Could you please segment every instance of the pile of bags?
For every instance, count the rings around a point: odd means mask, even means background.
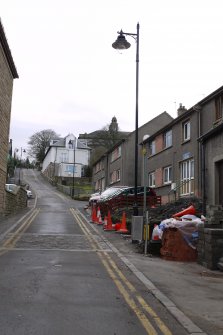
[[[200,218],[195,215],[196,211],[193,205],[190,206],[184,210],[173,215],[171,218],[161,221],[160,224],[155,226],[152,233],[152,240],[158,240],[158,239],[162,240],[163,234],[164,231],[169,228],[175,228],[181,233],[183,238],[185,241],[191,248],[196,249],[198,238],[198,226],[199,224],[203,224],[205,220],[205,217],[203,216]]]

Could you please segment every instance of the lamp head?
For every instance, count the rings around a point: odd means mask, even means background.
[[[146,134],[146,135],[143,136],[143,142],[147,140],[150,136]]]
[[[116,49],[120,50],[127,49],[132,45],[128,42],[123,34],[122,30],[121,30],[118,37],[117,38],[117,39],[112,45],[113,48]]]

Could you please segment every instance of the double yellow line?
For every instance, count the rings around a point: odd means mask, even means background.
[[[172,335],[172,333],[155,312],[147,303],[138,293],[135,288],[128,280],[121,271],[116,264],[105,250],[101,249],[99,244],[85,224],[78,211],[71,208],[70,210],[80,228],[86,236],[92,246],[93,250],[101,251],[97,253],[102,263],[121,294],[124,298],[129,307],[131,308],[140,321],[142,325],[146,331],[148,335],[158,335],[157,331],[152,324],[147,316],[148,314],[156,326],[163,335]]]
[[[0,256],[7,252],[8,251],[14,248],[17,242],[21,237],[24,232],[26,231],[33,221],[38,214],[40,210],[41,209],[34,209],[32,212],[19,228],[6,240],[0,248]]]

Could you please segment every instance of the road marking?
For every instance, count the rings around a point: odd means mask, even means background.
[[[34,210],[31,214],[17,230],[12,234],[13,233],[9,234],[12,235],[5,241],[0,249],[0,256],[4,254],[8,251],[14,248],[18,240],[20,239],[22,235],[28,228],[31,224],[35,218],[39,213],[40,209],[34,209]]]
[[[22,248],[18,248],[14,247],[11,251],[45,251],[50,252],[54,251],[58,251],[70,253],[70,252],[77,253],[90,253],[94,252],[97,253],[104,252],[104,250],[103,251],[98,249],[72,249],[54,248]],[[107,252],[112,252],[112,250],[105,250]],[[8,249],[7,250],[8,252]]]
[[[128,280],[123,273],[105,250],[98,254],[101,261],[111,278],[129,306],[134,312],[149,335],[157,335],[157,332],[147,317],[144,313],[143,310],[150,315],[157,326],[164,335],[172,335],[172,333],[155,312],[137,292],[135,288]],[[70,209],[79,226],[89,240],[89,241],[93,248],[97,245],[100,249],[100,246],[97,241],[88,228],[84,222],[82,215],[78,210]],[[134,299],[129,295],[128,290],[138,303],[139,305],[138,307]]]
[[[111,243],[92,226],[92,229],[99,234],[100,237],[109,245],[112,250],[122,261],[132,272],[145,286],[153,295],[156,299],[160,301],[179,323],[189,334],[193,335],[197,334],[202,335],[208,335],[205,332],[192,322],[190,318],[185,315],[177,306],[150,281],[143,273],[139,271],[135,265],[134,265]],[[85,217],[83,213],[79,212],[83,220],[89,225],[89,220]]]

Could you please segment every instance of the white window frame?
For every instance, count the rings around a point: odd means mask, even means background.
[[[121,146],[119,146],[113,150],[111,154],[111,162],[113,162],[114,161],[120,157],[121,157]]]
[[[65,165],[65,172],[71,174],[76,173],[77,172],[77,168],[74,164],[70,165],[72,164],[69,164]]]
[[[116,183],[116,182],[120,181],[120,168],[119,170],[115,170],[111,172],[110,177],[110,184]]]
[[[172,129],[164,133],[164,148],[167,148],[172,146]]]
[[[119,177],[121,176],[120,169],[116,171],[116,175],[117,181],[120,181],[121,178]]]
[[[68,162],[68,153],[66,152],[62,152],[61,155],[61,162],[63,163]]]
[[[155,140],[151,141],[149,145],[150,149],[150,154],[152,155],[156,154]]]
[[[183,141],[187,141],[190,140],[191,136],[191,128],[190,121],[186,121],[188,122],[183,123]]]
[[[155,187],[155,172],[154,171],[148,174],[148,181],[149,187]]]
[[[164,168],[163,171],[163,183],[166,184],[170,184],[172,181],[172,166],[168,166]]]
[[[181,183],[180,194],[183,195],[193,194],[194,192],[194,159],[188,159],[190,160],[183,161],[181,164]]]

